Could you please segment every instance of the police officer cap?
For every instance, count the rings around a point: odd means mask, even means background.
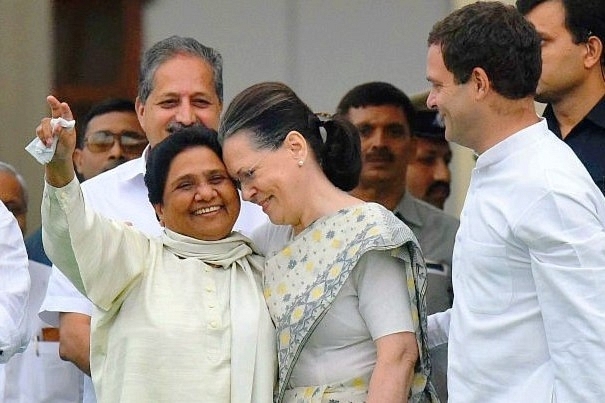
[[[424,138],[441,140],[445,140],[445,128],[442,117],[440,115],[436,110],[431,110],[427,108],[426,103],[429,91],[427,91],[413,95],[410,98],[413,105],[416,111],[415,122],[416,127],[414,132],[416,136]]]

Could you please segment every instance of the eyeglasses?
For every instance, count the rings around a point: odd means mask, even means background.
[[[133,154],[140,155],[148,144],[146,137],[140,133],[128,131],[124,131],[120,133],[114,133],[110,131],[99,131],[91,134],[85,138],[84,143],[91,152],[96,153],[107,152],[112,148],[116,140],[118,141],[122,150],[126,154]]]

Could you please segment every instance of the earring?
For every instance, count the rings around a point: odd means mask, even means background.
[[[298,162],[298,166],[301,167],[303,166],[304,162],[303,160],[299,160]]]

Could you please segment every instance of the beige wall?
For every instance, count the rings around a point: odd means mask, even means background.
[[[40,207],[43,179],[43,168],[25,152],[24,148],[34,135],[34,129],[41,117],[47,113],[45,98],[49,90],[51,61],[50,14],[50,2],[33,0],[0,0],[0,159],[14,166],[24,177],[28,185],[30,197],[28,219],[28,232],[35,230],[40,224]]]

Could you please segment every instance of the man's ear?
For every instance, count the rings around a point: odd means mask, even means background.
[[[307,157],[308,150],[308,146],[306,141],[303,135],[297,131],[290,131],[287,135],[284,141],[284,145],[293,158],[297,161],[305,161]]]
[[[143,122],[143,118],[145,111],[145,106],[138,96],[137,96],[135,100],[135,108],[138,120],[139,120],[139,125],[140,123],[142,129],[145,130],[145,128]]]
[[[76,147],[73,153],[72,158],[74,166],[76,172],[81,175],[82,174],[81,170],[82,164],[82,150]]]
[[[584,59],[584,63],[586,68],[592,68],[595,64],[600,65],[603,54],[603,43],[598,37],[593,35],[588,38],[585,44],[586,48],[586,53]]]
[[[160,203],[153,205],[156,215],[157,218],[159,222],[162,227],[164,226],[163,215],[163,205]]]
[[[476,93],[476,98],[477,100],[481,99],[486,96],[491,88],[491,84],[488,76],[484,69],[479,67],[475,67],[471,73],[471,76],[469,80],[471,80]]]

